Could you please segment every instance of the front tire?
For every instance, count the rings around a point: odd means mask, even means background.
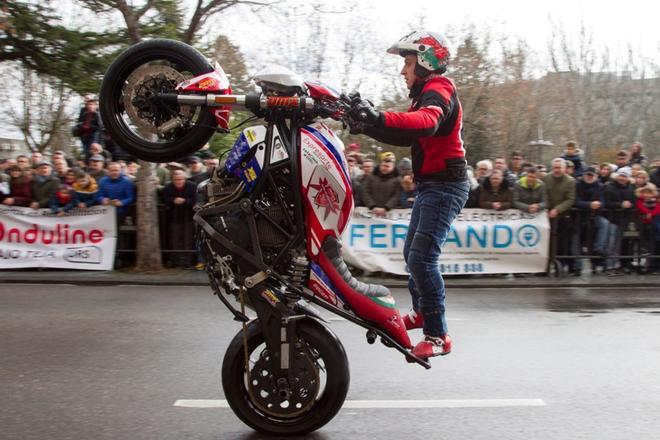
[[[208,108],[173,105],[153,105],[148,99],[152,93],[172,93],[177,83],[185,79],[211,72],[213,68],[203,55],[189,45],[174,40],[156,39],[136,44],[128,48],[110,65],[104,76],[100,91],[99,108],[103,122],[112,139],[128,152],[141,159],[153,162],[165,162],[180,159],[191,154],[203,146],[215,132],[216,121]],[[164,126],[165,120],[178,117],[183,122],[181,126],[168,131],[166,135],[158,132],[158,128]],[[138,110],[132,103],[136,102],[134,94],[136,89],[140,90],[143,107]]]
[[[248,389],[243,342],[243,331],[239,332],[234,338],[227,349],[222,366],[222,383],[227,400],[234,413],[247,425],[260,432],[278,435],[299,435],[316,430],[328,423],[337,413],[345,400],[350,380],[348,361],[341,342],[327,327],[310,318],[300,322],[297,327],[298,340],[303,342],[313,356],[319,372],[324,373],[325,384],[309,407],[301,414],[277,414],[279,408],[276,404],[270,411],[250,396]],[[265,344],[261,326],[258,321],[252,321],[248,326],[248,355],[252,369],[255,357],[264,356]],[[252,388],[256,394],[260,390]]]

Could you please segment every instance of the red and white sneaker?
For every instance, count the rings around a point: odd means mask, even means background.
[[[425,339],[418,343],[412,350],[412,354],[422,359],[425,359],[436,356],[443,356],[448,354],[451,352],[452,344],[452,340],[448,334],[444,336],[438,337],[425,336]]]
[[[411,310],[408,314],[403,316],[403,320],[406,330],[422,328],[424,321],[422,313],[418,313],[413,310]]]

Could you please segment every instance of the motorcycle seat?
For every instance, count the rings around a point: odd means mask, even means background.
[[[385,297],[390,296],[390,292],[388,288],[382,285],[365,283],[360,281],[352,275],[347,265],[341,256],[341,243],[334,237],[327,237],[322,247],[322,251],[340,276],[344,280],[348,286],[358,293],[371,297]]]

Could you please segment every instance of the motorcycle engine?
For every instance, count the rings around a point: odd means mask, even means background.
[[[215,231],[247,253],[254,254],[254,245],[258,245],[264,263],[282,275],[289,275],[297,285],[305,282],[304,264],[306,251],[303,244],[300,249],[291,249],[287,255],[281,257],[280,252],[295,232],[291,219],[295,218],[293,196],[291,191],[290,174],[288,167],[283,167],[271,172],[272,184],[264,186],[257,197],[252,197],[241,180],[221,169],[215,171],[211,179],[201,184],[198,189],[199,198],[205,201],[204,207],[225,207],[229,209],[216,215],[211,215],[205,218]],[[220,275],[223,283],[227,282],[226,277],[234,278],[237,283],[242,283],[245,278],[254,274],[257,270],[244,258],[211,238],[206,231],[200,229],[198,235],[206,262],[210,262],[215,276]],[[249,226],[249,216],[255,220],[256,228],[256,243],[253,242]]]

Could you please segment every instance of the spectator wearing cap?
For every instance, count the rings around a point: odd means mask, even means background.
[[[581,176],[585,167],[583,159],[581,154],[581,150],[577,146],[577,142],[573,141],[568,141],[565,146],[564,153],[561,158],[571,163],[567,163],[567,174],[571,175],[571,176],[576,178]],[[572,163],[572,172],[570,169]]]
[[[49,201],[49,205],[52,212],[59,216],[63,216],[78,205],[78,201],[76,197],[76,193],[66,185],[60,184],[57,189],[51,197]]]
[[[490,176],[485,178],[479,191],[478,202],[479,208],[484,209],[504,210],[509,209],[512,207],[513,196],[511,187],[508,181],[504,179],[504,172],[500,169],[494,169]]]
[[[376,217],[384,217],[388,211],[398,206],[401,187],[397,171],[395,165],[395,156],[391,153],[384,153],[381,157],[381,161],[377,169],[365,179],[362,194],[362,198],[364,203],[372,212]]]
[[[592,260],[592,272],[599,266],[604,266],[604,262],[602,258],[606,256],[607,252],[607,240],[609,228],[609,223],[603,214],[603,209],[605,205],[604,187],[598,179],[598,173],[595,167],[588,167],[584,172],[581,180],[576,183],[576,194],[577,224],[579,228],[580,249],[588,249],[589,254],[593,254],[598,256]]]
[[[546,188],[548,216],[551,220],[552,229],[557,238],[556,254],[564,256],[578,256],[578,250],[577,229],[570,216],[570,209],[575,205],[575,180],[566,174],[566,160],[562,158],[554,158],[552,162],[551,173],[542,178]],[[563,266],[567,266],[572,275],[581,275],[581,261],[574,259],[563,258],[559,260]]]
[[[25,207],[30,206],[33,200],[32,191],[32,174],[30,171],[23,169],[17,164],[9,167],[7,171],[9,172],[9,192],[2,201],[3,204],[13,206],[20,206]]]
[[[194,250],[193,233],[193,206],[195,202],[197,185],[191,181],[187,180],[185,172],[177,169],[172,171],[171,176],[171,182],[166,185],[162,191],[162,199],[168,212],[168,232],[169,248],[173,250]],[[186,267],[192,266],[194,253],[187,253],[175,252],[169,259],[170,263],[175,266]]]
[[[617,170],[617,177],[605,186],[605,206],[608,210],[608,219],[610,223],[609,239],[611,247],[607,250],[609,255],[628,255],[632,254],[633,240],[624,236],[624,232],[630,228],[630,222],[632,219],[632,209],[635,204],[634,187],[630,180],[630,170],[625,168]],[[632,259],[623,257],[620,261],[622,271],[629,274],[632,270]],[[607,263],[607,267],[613,274],[620,273],[615,269],[618,262],[617,258],[610,258]]]
[[[101,155],[92,155],[88,161],[87,172],[98,182],[107,175],[105,168],[105,158]]]
[[[84,156],[87,156],[90,147],[92,143],[101,143],[103,126],[98,109],[98,99],[92,95],[86,95],[84,103],[84,107],[80,111],[78,119],[73,131],[74,136],[79,137],[82,143]]]
[[[399,208],[411,209],[413,205],[418,192],[413,178],[412,161],[408,158],[404,157],[397,163],[397,170],[401,178],[401,190],[399,204]]]
[[[547,208],[547,198],[545,186],[540,178],[538,169],[535,167],[529,167],[525,175],[519,178],[517,183],[513,190],[513,207],[527,213],[535,214]]]
[[[648,164],[648,158],[642,154],[643,144],[640,142],[633,142],[630,146],[629,150],[630,154],[629,159],[629,165],[638,164],[645,168]]]
[[[196,156],[191,156],[187,159],[187,163],[189,171],[189,175],[188,180],[192,182],[196,186],[202,182],[210,178],[210,175],[206,171],[204,167],[200,158]]]
[[[112,155],[109,151],[105,150],[101,144],[96,142],[91,143],[87,152],[85,156],[87,160],[94,155],[102,155],[106,164],[112,161]]]
[[[33,201],[29,206],[35,209],[49,207],[50,199],[59,186],[60,182],[58,178],[52,174],[52,166],[50,162],[44,160],[36,165],[36,170],[33,177],[32,184],[32,191]]]

